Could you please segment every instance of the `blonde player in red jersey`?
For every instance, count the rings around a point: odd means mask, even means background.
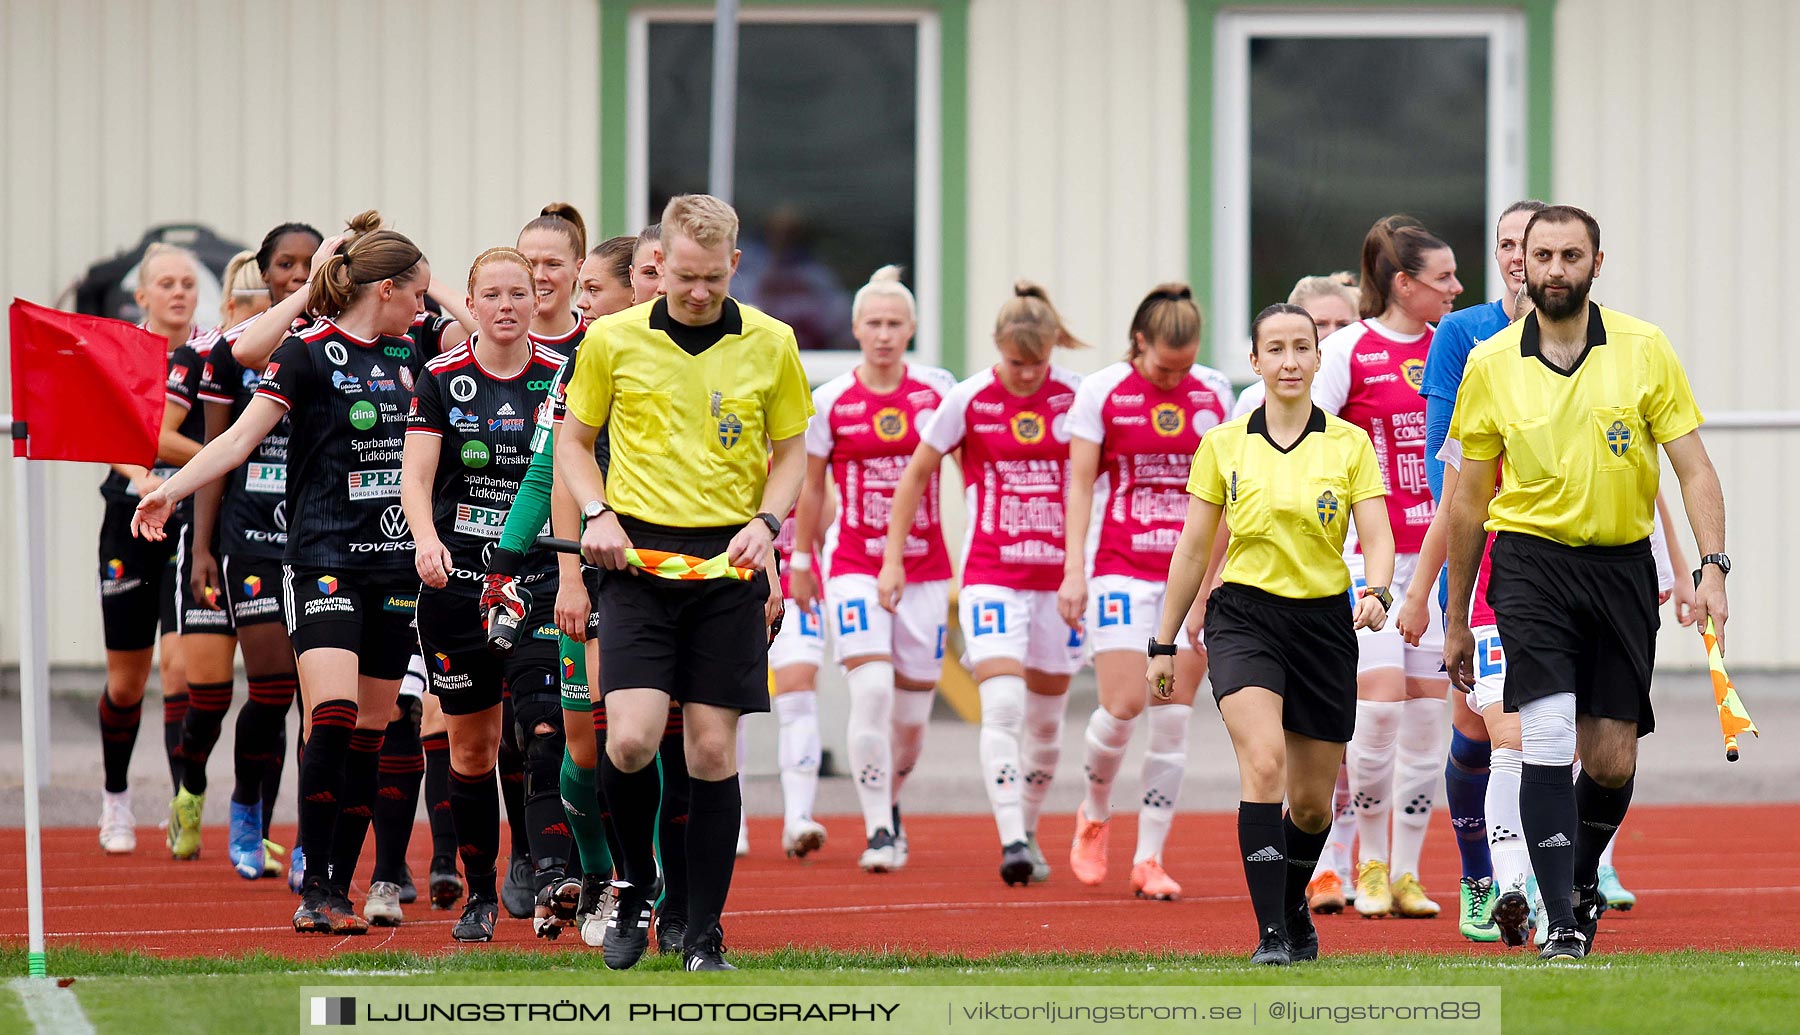
[[[1186,480],[1202,434],[1228,418],[1234,402],[1230,382],[1222,372],[1196,364],[1203,318],[1187,284],[1167,283],[1154,288],[1138,305],[1131,323],[1128,358],[1084,377],[1070,413],[1071,465],[1064,576],[1058,595],[1058,611],[1071,628],[1085,631],[1093,652],[1100,699],[1086,726],[1086,799],[1078,809],[1069,865],[1079,881],[1096,886],[1106,879],[1112,788],[1131,737],[1147,704],[1145,646],[1156,631],[1171,557],[1187,512]],[[1192,702],[1205,670],[1205,655],[1192,639],[1176,657],[1176,691],[1170,699],[1150,702],[1148,747],[1143,766],[1143,791],[1130,885],[1138,897],[1173,901],[1182,890],[1162,867],[1162,853],[1186,769]],[[1097,478],[1107,485],[1096,550],[1090,562],[1086,547]]]
[[[815,414],[807,431],[808,471],[796,517],[801,543],[817,539],[830,475],[841,503],[826,542],[835,544],[820,561],[829,572],[822,595],[813,556],[801,552],[794,557],[793,596],[803,615],[824,601],[837,659],[845,669],[850,692],[848,748],[868,844],[858,863],[867,872],[888,872],[905,866],[909,854],[897,802],[902,785],[919,757],[944,654],[951,568],[942,533],[938,469],[930,468],[920,502],[898,526],[892,520],[895,490],[920,441],[921,429],[957,385],[949,371],[906,363],[906,350],[916,328],[916,304],[896,265],[877,270],[852,300],[853,331],[861,349],[862,363],[814,391]],[[891,526],[905,531],[902,563],[909,586],[893,614],[880,607],[877,583]],[[774,704],[781,717],[784,791],[788,784],[789,711],[813,714],[812,704],[782,692]],[[810,819],[811,785],[805,787],[804,814],[790,798],[786,841],[804,834]],[[810,741],[816,756],[816,718]]]
[[[1448,313],[1461,290],[1452,249],[1418,222],[1404,215],[1377,220],[1364,239],[1361,267],[1361,319],[1323,340],[1312,396],[1317,406],[1369,432],[1381,468],[1396,557],[1392,591],[1401,601],[1407,597],[1420,546],[1435,510],[1425,467],[1425,401],[1418,393],[1435,322]],[[1357,728],[1346,755],[1359,841],[1355,909],[1364,916],[1432,917],[1441,910],[1418,882],[1419,859],[1444,758],[1447,681],[1441,671],[1440,627],[1436,623],[1418,647],[1406,643],[1395,628],[1359,632]],[[1353,548],[1346,556],[1356,588],[1364,586],[1361,553]],[[1437,603],[1429,584],[1417,587]],[[1387,827],[1393,815],[1392,853]]]
[[[971,505],[958,614],[982,702],[980,764],[1003,850],[1000,875],[1009,886],[1047,880],[1051,869],[1037,845],[1035,825],[1060,756],[1065,697],[1070,676],[1083,662],[1083,639],[1060,619],[1055,598],[1065,560],[1065,510],[1070,433],[1067,419],[1081,378],[1050,363],[1054,346],[1079,347],[1041,287],[1021,280],[999,312],[994,336],[1001,362],[957,385],[922,430],[919,444],[893,497],[892,512],[914,515],[943,456],[959,448]],[[912,530],[906,523],[891,523],[878,583],[879,603],[892,614],[900,610],[908,576],[904,559]]]

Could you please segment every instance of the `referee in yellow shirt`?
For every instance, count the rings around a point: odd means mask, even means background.
[[[1188,515],[1173,557],[1157,636],[1148,643],[1150,690],[1166,701],[1172,694],[1175,639],[1200,590],[1221,516],[1228,520],[1230,536],[1220,587],[1210,595],[1203,625],[1213,694],[1233,742],[1240,772],[1239,841],[1260,939],[1251,962],[1278,965],[1317,958],[1318,942],[1304,894],[1330,830],[1332,790],[1356,717],[1357,628],[1379,629],[1385,621],[1395,555],[1383,480],[1368,433],[1312,404],[1309,388],[1320,364],[1316,324],[1304,308],[1284,303],[1265,308],[1252,323],[1252,363],[1267,389],[1263,407],[1206,432],[1193,460]],[[1342,551],[1352,517],[1361,543],[1369,589],[1355,602]]]
[[[1469,357],[1449,436],[1462,442],[1465,461],[1448,516],[1450,578],[1445,661],[1451,679],[1464,691],[1474,684],[1474,640],[1467,620],[1486,530],[1495,532],[1488,596],[1509,661],[1503,707],[1520,714],[1523,760],[1520,817],[1551,932],[1540,954],[1544,959],[1580,959],[1587,954],[1606,903],[1596,888],[1598,860],[1630,805],[1638,738],[1654,729],[1650,690],[1658,618],[1656,573],[1649,542],[1662,446],[1676,472],[1702,557],[1695,613],[1702,626],[1710,615],[1722,635],[1727,615],[1724,501],[1719,481],[1697,430],[1703,420],[1669,340],[1657,327],[1589,302],[1590,288],[1603,262],[1597,222],[1578,207],[1552,206],[1536,214],[1525,231],[1526,281],[1536,311],[1478,346]],[[1496,903],[1496,911],[1525,908],[1516,892]],[[1583,769],[1572,785],[1569,771],[1578,751]]]
[[[791,328],[728,296],[737,262],[738,217],[729,205],[709,195],[682,195],[667,203],[658,253],[666,296],[595,321],[587,332],[566,392],[567,412],[555,453],[557,477],[584,507],[583,557],[605,570],[598,595],[601,688],[608,717],[608,736],[599,774],[623,851],[617,908],[603,938],[604,960],[612,970],[634,966],[648,945],[655,866],[651,847],[660,793],[654,759],[672,700],[681,702],[691,798],[687,835],[686,970],[727,970],[718,922],[730,887],[741,808],[734,740],[741,713],[767,711],[767,574],[772,543],[798,494],[806,466],[802,435],[814,408]],[[629,568],[628,551],[660,550],[704,560],[724,555],[732,565],[758,572],[753,579],[672,580]],[[612,466],[604,480],[594,459],[593,442],[602,426],[610,426]]]

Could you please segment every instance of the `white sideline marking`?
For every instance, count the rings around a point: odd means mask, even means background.
[[[70,989],[57,986],[55,978],[15,978],[8,983],[19,997],[29,1021],[40,1035],[94,1035],[95,1030],[81,1008],[77,997]]]

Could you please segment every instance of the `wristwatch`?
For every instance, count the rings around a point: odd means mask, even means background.
[[[606,502],[596,499],[590,501],[584,505],[582,513],[585,520],[591,522],[607,512],[617,513]]]
[[[1391,610],[1393,598],[1389,588],[1385,586],[1372,586],[1365,589],[1365,595],[1371,596],[1381,603],[1385,611]]]
[[[1164,656],[1174,656],[1178,651],[1177,645],[1170,643],[1166,644],[1158,642],[1153,634],[1149,639],[1147,651],[1149,657]]]
[[[1731,562],[1729,556],[1723,553],[1715,553],[1702,556],[1699,561],[1699,568],[1703,569],[1708,564],[1714,564],[1720,568],[1722,575],[1729,575],[1731,568]]]
[[[772,538],[778,538],[781,532],[782,521],[769,512],[760,512],[754,516],[756,520],[760,520],[769,528]]]

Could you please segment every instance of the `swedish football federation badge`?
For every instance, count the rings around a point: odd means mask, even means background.
[[[1615,420],[1607,429],[1605,433],[1607,444],[1610,451],[1615,457],[1622,457],[1629,451],[1633,438],[1630,428],[1621,421]]]
[[[728,450],[734,447],[742,436],[743,425],[740,419],[733,413],[725,413],[720,418],[717,425],[718,439],[722,447]]]
[[[1331,491],[1327,490],[1319,496],[1316,502],[1316,511],[1322,526],[1328,528],[1339,512],[1339,502]]]

